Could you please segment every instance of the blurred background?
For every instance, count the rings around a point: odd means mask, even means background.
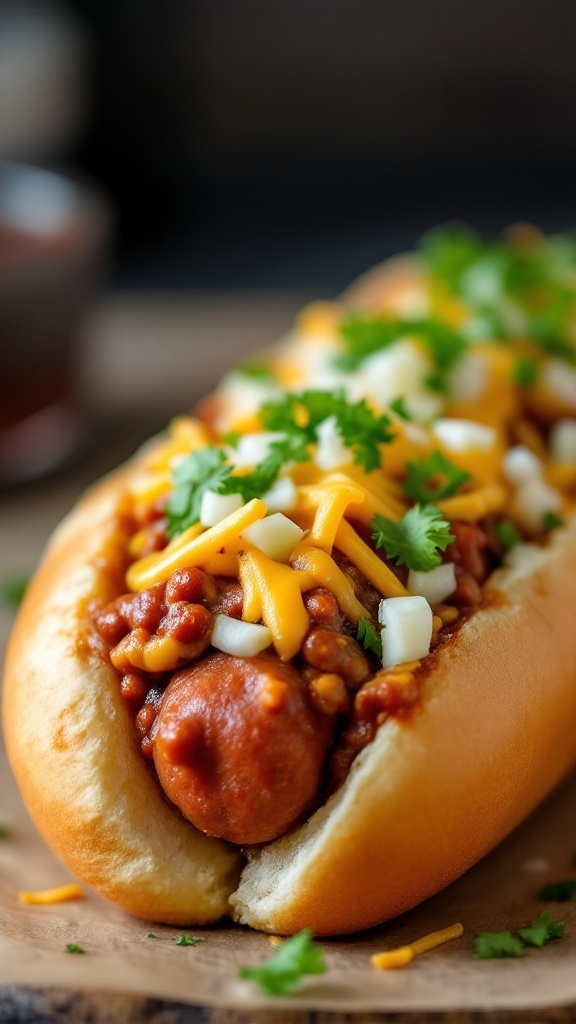
[[[434,0],[289,0],[0,0],[0,488],[4,549],[0,559],[16,564],[21,557],[8,540],[19,529],[30,562],[45,534],[85,484],[126,457],[140,441],[207,392],[230,364],[281,335],[304,300],[334,296],[358,273],[397,250],[411,247],[425,230],[447,219],[460,218],[493,235],[515,220],[530,220],[548,231],[576,227],[576,5],[573,0]],[[55,176],[7,182],[16,163],[51,169]],[[38,533],[33,544],[24,527],[28,514]],[[32,479],[37,490],[13,491],[13,485]],[[62,468],[57,481],[46,483],[46,470]]]
[[[553,229],[576,223],[576,6],[572,0],[484,0],[472,4],[457,0],[292,0],[288,3],[251,0],[1,0],[0,5],[0,154],[57,163],[86,175],[105,191],[115,211],[115,233],[111,285],[130,288],[309,287],[334,292],[370,263],[413,242],[429,226],[456,215],[492,232],[521,217]]]

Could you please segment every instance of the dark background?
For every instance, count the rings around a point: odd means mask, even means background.
[[[117,232],[113,279],[118,285],[172,287],[303,285],[337,290],[362,269],[399,248],[410,246],[425,229],[447,218],[461,218],[492,234],[517,219],[532,220],[551,231],[576,225],[576,2],[563,0],[259,0],[68,0],[68,7],[82,25],[89,41],[87,117],[81,135],[67,157],[105,189],[116,208]]]

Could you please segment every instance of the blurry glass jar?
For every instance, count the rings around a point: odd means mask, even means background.
[[[78,449],[83,433],[82,398],[78,393],[76,373],[79,339],[90,300],[99,277],[108,230],[107,210],[101,199],[89,189],[55,172],[0,161],[0,486],[32,478],[62,464]]]

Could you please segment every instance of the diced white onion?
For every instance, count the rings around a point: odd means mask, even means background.
[[[448,562],[437,566],[428,572],[410,570],[408,574],[407,587],[410,594],[422,596],[432,605],[442,602],[456,589],[455,564]]]
[[[549,442],[551,455],[554,460],[563,463],[576,463],[576,420],[570,419],[560,419],[551,429]]]
[[[517,445],[507,450],[504,456],[503,463],[504,475],[510,484],[517,486],[528,480],[541,477],[542,473],[542,465],[541,461],[535,453],[525,445]]]
[[[546,363],[542,372],[541,379],[542,384],[560,400],[569,406],[576,409],[576,369],[572,368],[566,361],[559,359],[549,359]]]
[[[532,478],[521,484],[513,497],[511,504],[511,510],[513,515],[530,534],[536,535],[542,531],[545,517],[547,513],[559,513],[562,506],[562,495],[542,479]]]
[[[296,506],[298,499],[298,490],[292,478],[287,476],[278,478],[270,489],[262,495],[262,499],[266,505],[269,513],[284,512],[292,510]]]
[[[215,525],[239,509],[244,505],[244,500],[241,494],[237,493],[229,494],[219,494],[210,490],[206,490],[202,496],[200,510],[200,522],[205,527],[210,527]]]
[[[246,434],[241,436],[233,454],[233,460],[236,467],[241,468],[246,468],[259,465],[269,454],[271,445],[275,442],[284,439],[284,434],[277,432],[258,432],[256,433]]]
[[[459,402],[466,403],[476,402],[481,396],[485,390],[488,382],[488,369],[485,361],[480,358],[475,352],[466,353],[458,359],[449,376],[449,390],[451,398]]]
[[[419,596],[384,598],[379,605],[379,620],[382,626],[382,667],[389,668],[407,661],[417,660],[429,654],[432,635],[433,621],[432,610],[426,598]]]
[[[424,422],[439,414],[443,403],[442,397],[428,390],[422,382],[431,373],[433,368],[431,363],[410,338],[401,338],[387,348],[368,357],[362,362],[359,372],[363,382],[365,394],[373,397],[379,405],[386,406],[399,396],[403,397],[410,415],[419,421]]]
[[[494,445],[496,441],[496,432],[492,427],[470,420],[455,418],[439,418],[431,426],[432,432],[440,443],[450,451],[463,452],[471,450],[482,451],[489,451]]]
[[[219,399],[217,405],[216,424],[217,430],[221,433],[225,433],[234,427],[234,424],[258,410],[264,402],[272,400],[280,395],[280,389],[274,382],[253,380],[235,371],[231,371],[222,378],[217,392]]]
[[[249,526],[240,535],[265,554],[278,561],[286,561],[304,535],[304,531],[296,524],[279,512],[253,523]]]
[[[259,624],[248,623],[222,614],[217,614],[214,619],[213,630],[211,638],[212,646],[223,652],[240,657],[251,657],[259,653],[270,645],[272,639],[269,627]]]
[[[330,416],[319,424],[316,430],[318,441],[315,458],[317,466],[324,471],[329,471],[351,462],[352,452],[346,447],[337,427],[337,416]]]

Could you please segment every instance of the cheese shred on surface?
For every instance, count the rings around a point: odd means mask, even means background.
[[[18,898],[21,903],[32,905],[48,905],[85,899],[85,892],[79,884],[75,883],[70,883],[60,887],[38,891],[22,891],[18,893]]]
[[[382,970],[396,969],[408,966],[417,956],[430,951],[445,943],[461,937],[464,931],[463,925],[459,922],[445,928],[426,935],[410,944],[396,949],[375,954],[371,958],[371,964],[376,968]]]

